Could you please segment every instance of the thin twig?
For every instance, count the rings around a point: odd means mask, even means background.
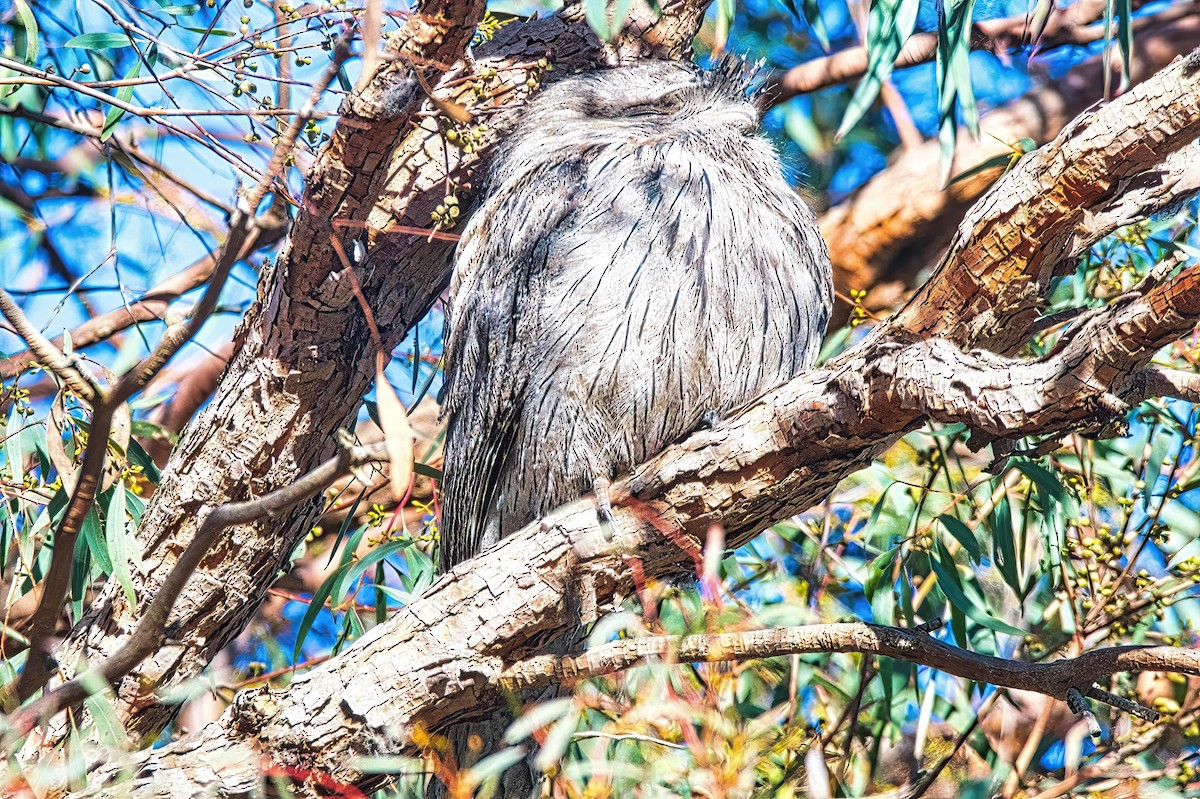
[[[214,508],[205,516],[194,537],[170,571],[147,608],[133,633],[118,651],[98,666],[55,688],[9,717],[10,734],[14,739],[23,737],[37,724],[93,693],[98,685],[111,686],[133,669],[160,646],[169,629],[169,616],[184,585],[224,530],[234,525],[244,524],[278,514],[317,494],[353,468],[372,462],[387,460],[386,445],[381,442],[363,447],[344,447],[338,454],[289,485],[250,501],[228,503]]]

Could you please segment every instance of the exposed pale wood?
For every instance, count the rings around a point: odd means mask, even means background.
[[[1005,350],[1028,328],[1045,282],[1058,264],[1046,248],[1081,245],[1105,232],[1078,220],[1111,210],[1115,198],[1198,132],[1197,77],[1180,63],[1079,125],[1041,156],[1027,159],[977,209],[924,300],[853,353],[764,397],[736,418],[662,454],[618,487],[613,539],[597,530],[594,511],[587,500],[565,508],[452,573],[341,657],[282,692],[246,692],[220,721],[169,747],[137,755],[143,769],[133,790],[153,796],[190,796],[212,788],[227,796],[258,784],[264,752],[274,762],[322,771],[367,788],[372,780],[356,771],[354,755],[406,750],[416,724],[434,728],[496,704],[498,675],[570,619],[583,584],[607,608],[632,585],[625,556],[637,552],[649,574],[679,574],[691,568],[690,558],[658,526],[700,536],[712,521],[721,521],[732,545],[827,496],[841,479],[931,412],[939,418],[964,418],[994,436],[1007,424],[1034,418],[1042,431],[1104,422],[1119,405],[1108,395],[1137,394],[1146,345],[1128,348],[1131,334],[1177,335],[1195,316],[1192,274],[1129,301],[1130,316],[1097,317],[1088,329],[1113,345],[1098,359],[1083,357],[1023,366],[912,338],[938,332],[967,347],[987,342]],[[433,120],[400,61],[384,66],[362,95],[349,99],[330,146],[315,166],[291,241],[238,333],[237,349],[214,400],[184,436],[141,527],[146,573],[134,576],[142,607],[194,532],[194,519],[203,506],[248,498],[283,485],[334,450],[334,430],[350,423],[373,372],[364,320],[329,240],[368,231],[369,259],[356,273],[389,341],[395,341],[433,300],[447,276],[449,244],[383,232],[393,222],[423,228],[445,189],[446,159]],[[132,734],[152,733],[170,716],[149,691],[188,678],[238,631],[314,516],[311,504],[274,522],[234,528],[201,566],[172,619],[180,644],[162,650],[122,681],[117,706]],[[509,28],[478,59],[495,66],[512,90],[496,96],[497,109],[516,106],[532,63],[548,52],[563,69],[603,58],[593,37],[576,22],[556,17]],[[482,6],[449,1],[425,6],[401,48],[440,62],[455,62],[470,30],[444,21],[475,19]],[[102,656],[118,648],[137,618],[119,591],[109,589],[68,639],[60,661],[73,667],[82,652]],[[449,172],[464,182],[475,163],[452,152]],[[684,30],[665,30],[660,47],[680,47]],[[1062,385],[1049,393],[1044,390],[1047,369]],[[1085,370],[1108,382],[1084,383]]]

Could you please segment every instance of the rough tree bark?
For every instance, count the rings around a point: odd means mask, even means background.
[[[667,450],[614,487],[614,523],[609,535],[599,530],[593,504],[587,499],[563,508],[452,572],[337,659],[297,679],[287,690],[244,692],[218,722],[165,748],[135,755],[135,781],[110,790],[141,796],[235,795],[260,785],[264,761],[368,788],[380,778],[360,772],[355,756],[415,751],[414,733],[485,713],[501,701],[515,665],[537,654],[537,643],[580,613],[603,612],[633,589],[632,556],[650,576],[690,573],[707,527],[720,522],[734,547],[767,526],[824,499],[843,476],[865,465],[900,435],[929,419],[966,422],[976,433],[975,443],[1037,433],[1050,436],[1110,422],[1130,403],[1160,390],[1192,391],[1188,380],[1145,368],[1155,351],[1193,329],[1200,315],[1200,265],[1156,277],[1105,308],[1081,317],[1054,352],[1032,363],[1002,356],[1030,335],[1048,283],[1070,258],[1113,228],[1179,199],[1157,191],[1141,191],[1168,178],[1170,159],[1200,135],[1200,52],[1179,61],[1122,98],[1080,119],[1037,155],[1024,160],[968,213],[943,263],[919,296],[854,349],[759,399],[736,417]],[[1192,651],[1154,651],[1146,661],[1200,674],[1200,659]],[[126,766],[101,768],[95,777],[116,779]],[[965,352],[983,344],[994,352]],[[1127,202],[1131,192],[1146,202]]]
[[[869,291],[863,305],[872,310],[892,309],[914,284],[917,274],[941,258],[964,211],[1003,174],[1002,167],[986,170],[943,189],[939,182],[940,144],[935,140],[899,152],[894,161],[864,184],[853,195],[824,213],[818,222],[829,245],[837,284],[842,291],[854,289]],[[1010,153],[1009,147],[1028,137],[1040,146],[1057,136],[1067,123],[1102,97],[1104,60],[1098,56],[1072,69],[1061,79],[1042,85],[1018,100],[982,115],[980,139],[961,135],[955,154],[955,172],[962,172],[993,157]],[[1134,84],[1158,72],[1175,57],[1200,45],[1200,6],[1188,4],[1173,10],[1187,15],[1158,22],[1139,32],[1131,77]],[[1200,189],[1200,150],[1194,157],[1178,163],[1179,178]]]
[[[253,497],[287,484],[335,453],[337,429],[350,427],[374,376],[371,335],[337,248],[351,252],[350,240],[363,237],[369,254],[354,274],[390,350],[432,305],[449,278],[451,242],[389,231],[394,226],[429,228],[431,212],[451,189],[470,207],[472,175],[488,148],[470,154],[447,148],[440,134],[445,121],[424,95],[411,71],[420,68],[437,93],[472,107],[491,128],[485,142],[501,132],[542,71],[537,62],[546,57],[564,73],[627,57],[685,57],[708,2],[688,0],[665,4],[660,20],[635,23],[620,39],[602,47],[575,6],[549,18],[504,27],[492,42],[476,51],[469,69],[461,59],[485,6],[482,0],[428,0],[412,15],[379,71],[346,101],[331,140],[310,171],[289,240],[272,269],[260,281],[259,297],[238,329],[233,356],[211,403],[189,426],[168,463],[138,532],[144,569],[132,576],[138,608],[144,608],[194,533],[197,514],[204,508]],[[133,742],[157,734],[175,710],[156,701],[153,692],[195,676],[243,628],[296,545],[314,523],[320,502],[312,501],[273,521],[233,528],[204,561],[176,605],[171,628],[175,644],[164,648],[128,675],[118,687],[117,709]],[[108,584],[55,654],[62,671],[51,685],[70,677],[79,662],[107,658],[126,641],[139,616],[118,587]],[[22,750],[24,762],[47,762],[68,730],[60,721]],[[487,68],[497,70],[481,102],[472,99],[472,81]]]
[[[1031,158],[974,218],[926,295],[935,302],[913,307],[854,354],[761,400],[739,418],[664,455],[631,478],[613,542],[597,536],[591,504],[575,505],[446,578],[332,666],[308,676],[287,693],[245,695],[219,722],[165,750],[138,755],[149,795],[190,795],[209,787],[229,796],[260,781],[263,753],[273,762],[319,768],[348,782],[371,784],[346,755],[410,748],[413,725],[437,726],[469,709],[481,713],[500,698],[499,677],[510,663],[529,656],[538,633],[560,626],[578,599],[563,601],[581,575],[602,606],[613,603],[630,586],[624,555],[637,552],[651,573],[679,573],[691,568],[677,537],[665,538],[652,521],[700,534],[713,518],[724,519],[733,543],[824,497],[840,479],[930,412],[949,419],[965,413],[992,436],[1004,433],[967,400],[952,409],[934,407],[918,385],[906,391],[896,379],[894,347],[936,332],[965,347],[987,343],[1004,352],[1025,335],[1056,262],[1027,247],[1072,241],[1082,247],[1113,227],[1175,200],[1179,191],[1145,192],[1141,205],[1120,202],[1133,184],[1163,183],[1165,158],[1198,134],[1195,76],[1178,66],[1149,93],[1122,99],[1171,112],[1133,126],[1141,110],[1096,114],[1041,160]],[[261,284],[259,300],[240,327],[232,360],[211,404],[190,427],[172,457],[139,531],[145,570],[133,578],[142,609],[192,535],[199,510],[276,489],[334,453],[336,429],[350,425],[374,374],[367,327],[336,246],[364,236],[370,256],[354,273],[390,347],[425,312],[446,282],[451,244],[388,231],[393,224],[424,228],[450,184],[467,208],[478,157],[443,149],[439,118],[410,75],[418,68],[441,94],[471,105],[470,79],[487,66],[498,70],[479,114],[499,133],[522,100],[543,56],[563,71],[621,58],[686,55],[706,2],[666,3],[661,22],[636,24],[618,44],[602,48],[573,8],[556,17],[505,27],[495,41],[475,54],[475,72],[457,64],[484,6],[480,0],[429,0],[407,23],[393,59],[347,102],[330,144],[311,171],[289,243]],[[117,709],[135,741],[158,730],[172,714],[152,692],[194,676],[241,628],[317,513],[310,502],[276,521],[231,529],[194,576],[172,615],[174,641],[121,681]],[[84,658],[100,660],[123,644],[139,616],[115,586],[108,587],[58,650],[65,677]],[[1190,324],[1196,311],[1179,303],[1195,295],[1189,277],[1170,284],[1175,290],[1157,317],[1138,317],[1137,324],[1168,332],[1167,310]],[[1137,398],[1139,359],[1127,358],[1101,372],[1113,392]],[[994,364],[954,360],[956,352],[906,350],[909,357],[988,377]],[[66,731],[59,721],[26,746],[23,760],[46,762]],[[1050,420],[1070,427],[1113,414],[1107,396],[1088,397],[1086,419]],[[1161,137],[1156,150],[1138,146],[1144,123]],[[1076,395],[1065,389],[1035,401],[1053,406]],[[1019,417],[1035,394],[1009,394]],[[964,317],[968,307],[981,312],[991,326]],[[1079,378],[1075,362],[1054,375]],[[529,572],[513,575],[512,562],[530,563]],[[1045,190],[1057,201],[1034,208]],[[402,650],[403,670],[386,658]],[[1063,214],[1057,226],[1041,214]],[[203,764],[216,746],[223,756]]]

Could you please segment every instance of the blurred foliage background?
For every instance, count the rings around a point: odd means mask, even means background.
[[[683,633],[858,619],[908,626],[945,618],[940,636],[959,646],[1004,657],[1043,660],[1128,641],[1194,645],[1200,542],[1196,410],[1166,399],[1135,408],[1121,436],[1027,442],[1002,463],[968,449],[964,429],[932,425],[907,435],[873,466],[847,480],[824,506],[785,522],[721,561],[719,585],[645,585],[624,611],[597,624],[592,641],[645,633]],[[204,282],[191,277],[218,244],[238,186],[257,181],[280,127],[329,58],[330,41],[359,10],[348,0],[297,7],[276,0],[9,0],[0,13],[0,281],[41,329],[100,368],[119,374],[152,349],[167,321],[185,317]],[[557,796],[947,796],[1174,795],[1195,789],[1200,697],[1195,681],[1150,674],[1104,686],[1163,712],[1156,726],[1113,714],[1094,742],[1065,707],[1035,694],[993,689],[892,660],[854,655],[807,655],[729,665],[650,664],[578,685],[573,696],[531,707],[509,734],[512,747],[464,773],[441,761],[436,736],[428,739],[429,761],[461,795],[488,795],[493,777],[535,740]],[[888,0],[875,3],[717,0],[696,44],[700,62],[727,48],[763,64],[766,77],[868,42],[869,77],[792,97],[768,110],[763,121],[797,187],[819,210],[854,201],[856,190],[916,141],[939,140],[943,183],[980,165],[950,160],[958,137],[987,137],[980,114],[1058,80],[1087,58],[1109,53],[1116,67],[1093,99],[1120,92],[1137,46],[1132,21],[1188,3],[1108,1],[1094,41],[1044,48],[1027,43],[971,49],[973,20],[1025,19],[1032,37],[1054,3]],[[436,307],[395,352],[387,375],[411,412],[423,473],[404,508],[389,502],[383,474],[368,472],[328,493],[329,511],[281,575],[248,630],[175,699],[186,707],[163,740],[211,719],[239,689],[291,676],[331,656],[432,582],[436,560],[441,316]],[[179,430],[209,396],[275,244],[238,265],[203,333],[135,400],[132,439],[119,451],[76,550],[69,620],[77,619],[102,580],[125,580],[140,564],[136,527]],[[6,611],[0,645],[6,679],[23,663],[21,619],[49,559],[48,535],[67,498],[62,483],[88,437],[88,412],[21,356],[22,340],[0,326],[4,382],[0,400],[0,566]],[[1102,242],[1055,288],[1047,314],[1107,303],[1167,258],[1195,258],[1196,203]],[[352,61],[307,128],[286,175],[296,191],[359,67]],[[910,32],[934,32],[943,40],[937,60],[886,74],[895,50]],[[826,342],[824,357],[838,353],[886,311],[858,306]],[[495,3],[480,39],[511,18],[549,7],[509,0]],[[1160,354],[1161,362],[1190,368],[1199,355],[1192,340]],[[379,438],[369,397],[357,432],[365,441]],[[1030,355],[1052,348],[1062,321],[1027,346]],[[371,764],[380,771],[413,772],[414,763],[398,760]],[[408,776],[390,793],[415,796],[419,780]],[[389,7],[385,31],[403,23],[405,9]],[[865,289],[841,286],[843,300],[855,306]],[[584,4],[602,22],[605,5]],[[1011,141],[1013,159],[1029,145]]]

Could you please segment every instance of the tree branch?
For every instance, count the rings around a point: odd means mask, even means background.
[[[1156,670],[1200,676],[1200,652],[1166,646],[1125,646],[1097,649],[1075,657],[1040,663],[1021,662],[972,652],[940,641],[921,628],[908,629],[861,622],[805,625],[761,630],[679,636],[650,636],[621,640],[598,646],[579,656],[540,655],[514,664],[495,677],[501,688],[512,691],[562,684],[621,671],[651,658],[683,663],[736,661],[812,653],[856,653],[885,656],[925,666],[963,678],[1000,687],[1038,692],[1063,701],[1069,689],[1097,693],[1093,698],[1106,703],[1118,702],[1094,690],[1093,685],[1115,674]],[[1133,712],[1127,703],[1121,709]]]
[[[942,339],[907,344],[869,339],[836,362],[808,372],[758,400],[737,417],[665,451],[613,487],[613,521],[602,531],[592,501],[584,500],[559,509],[449,573],[343,655],[282,690],[240,698],[219,721],[192,737],[138,761],[162,796],[185,795],[196,789],[187,780],[210,778],[231,786],[249,778],[258,761],[236,761],[227,772],[192,771],[216,752],[266,751],[271,761],[321,772],[341,782],[371,787],[375,778],[358,771],[350,754],[413,751],[412,733],[483,715],[502,702],[509,686],[549,679],[544,659],[527,668],[513,665],[536,655],[542,641],[573,621],[581,589],[595,591],[587,601],[602,610],[614,608],[636,587],[630,556],[635,556],[646,574],[662,577],[689,574],[707,529],[722,524],[730,546],[737,547],[768,525],[823,500],[846,473],[865,465],[900,434],[924,422],[927,414],[948,421],[963,421],[995,435],[1066,430],[1108,422],[1125,407],[1103,399],[1144,390],[1143,366],[1159,347],[1200,318],[1199,266],[1095,312],[1046,357],[1030,363],[985,353],[964,353]],[[1119,648],[1090,654],[1070,667],[1048,664],[1040,689],[1064,699],[1068,688],[1090,689],[1092,681],[1117,670],[1171,667],[1195,674],[1200,660],[1194,653]],[[1000,684],[1026,688],[1027,666],[985,660],[941,644],[915,646],[907,640],[882,651]],[[847,651],[839,647],[881,647],[878,637],[849,644],[825,640],[820,651]],[[389,663],[389,683],[381,687],[374,664]],[[792,646],[808,632],[779,633]],[[306,740],[298,741],[292,725],[304,723]],[[619,646],[599,654],[627,652]]]
[[[1129,189],[1166,183],[1162,168],[1171,154],[1193,145],[1200,133],[1200,51],[1193,51],[1119,98],[1075,120],[1050,145],[1023,158],[991,191],[968,211],[936,273],[903,309],[873,333],[874,338],[927,338],[944,335],[964,348],[985,347],[998,352],[1010,352],[1027,338],[1050,280],[1074,263],[1070,258],[1119,226],[1137,218],[1122,219],[1110,213]],[[1177,195],[1161,191],[1159,204]]]
[[[1092,24],[1104,19],[1107,8],[1105,0],[1084,0],[1050,12],[1040,32],[1032,29],[1028,15],[982,21],[974,23],[971,49],[1005,53],[1033,44],[1040,53],[1063,46],[1082,46],[1102,40],[1106,36],[1104,26]],[[868,63],[866,46],[854,46],[770,76],[771,87],[763,98],[766,105],[773,106],[798,95],[857,80],[866,74]],[[937,33],[922,32],[913,35],[904,43],[894,64],[894,69],[903,69],[935,60],[938,43]],[[1136,18],[1133,22],[1134,31],[1140,35],[1146,28],[1200,13],[1193,4],[1184,4],[1171,7],[1156,14]],[[1133,2],[1133,8],[1140,8],[1144,2]]]
[[[594,591],[599,608],[610,608],[634,586],[627,555],[634,552],[648,575],[687,574],[692,562],[678,542],[696,547],[710,525],[721,523],[734,547],[771,523],[823,500],[845,474],[860,467],[923,418],[924,409],[902,393],[901,354],[935,329],[963,347],[1007,338],[997,329],[1009,308],[1032,313],[1049,278],[1040,271],[1068,232],[1079,243],[1098,239],[1102,231],[1070,225],[1086,209],[1106,207],[1131,175],[1145,174],[1182,143],[1197,111],[1194,78],[1176,66],[1111,106],[1084,120],[1046,156],[1027,160],[984,202],[929,291],[960,301],[914,309],[835,362],[811,372],[752,403],[742,414],[659,455],[617,486],[612,529],[601,532],[590,500],[566,506],[447,575],[335,661],[298,679],[285,691],[243,693],[220,721],[177,743],[138,756],[139,789],[157,796],[194,796],[200,784],[234,792],[259,780],[264,752],[278,764],[324,772],[343,782],[370,786],[375,779],[359,772],[356,755],[411,750],[413,734],[484,713],[503,699],[494,686],[506,666],[535,654],[540,642],[571,622],[581,584]],[[386,240],[384,221],[425,226],[430,204],[471,160],[463,156],[432,178],[404,160],[425,147],[432,130],[399,136],[418,108],[397,68],[388,89],[400,92],[402,115],[377,117],[382,104],[350,101],[324,168],[315,170],[289,253],[264,287],[262,305],[247,319],[226,383],[175,457],[172,485],[161,488],[146,520],[158,556],[195,529],[182,520],[205,497],[244,483],[267,484],[329,444],[326,426],[350,413],[357,401],[329,408],[330,397],[364,387],[363,362],[357,306],[328,250],[329,235],[318,220],[335,219],[334,228],[366,232],[372,245]],[[445,245],[405,240],[391,248],[375,247],[361,278],[377,319],[398,319],[386,335],[395,336],[429,300],[446,275]],[[533,69],[503,57],[543,50],[550,38],[581,62],[594,57],[593,39],[555,18],[506,28],[496,40],[497,62],[515,79]],[[235,560],[231,550],[216,558],[228,591],[272,571],[289,543],[272,536],[269,549],[247,532],[236,556],[253,546],[253,559]],[[189,650],[222,645],[245,611],[198,595],[209,618],[203,624],[186,619]],[[125,706],[148,706],[139,683],[159,686],[165,673],[186,676],[196,665],[164,652],[160,661],[130,674]],[[1068,426],[1079,418],[1070,389],[1035,396],[1056,406],[1030,408],[1044,423]],[[1096,370],[1120,389],[1148,358],[1140,349],[1126,358],[1108,351]],[[993,403],[1012,401],[1003,390],[981,394],[975,406],[960,397],[944,412],[988,420]],[[1163,291],[1149,306],[1185,316],[1189,300]],[[367,129],[367,145],[386,134],[393,149],[353,152],[354,131]],[[394,155],[403,169],[373,169],[381,152]],[[1046,364],[1002,364],[1023,379]],[[997,228],[1019,238],[1019,246],[995,247]],[[1165,147],[1143,146],[1146,131],[1163,130]],[[982,372],[1002,367],[1001,361],[963,358]],[[107,614],[126,612],[117,592],[108,592]],[[1125,303],[1108,310],[1107,324],[1119,328]],[[164,717],[162,710],[140,715],[131,729]],[[298,513],[283,524],[292,536],[306,517]],[[1025,292],[1003,291],[1003,278],[1027,285]],[[1100,141],[1117,129],[1133,145]],[[510,97],[521,90],[500,85],[492,98]],[[68,651],[82,651],[87,634],[76,634]],[[1059,192],[1058,204],[1041,202],[1045,188]],[[442,85],[470,91],[457,75]],[[1036,215],[1067,213],[1063,225]],[[1019,337],[1028,321],[1020,317],[1009,337]],[[1093,179],[1106,185],[1099,195],[1087,189]],[[386,211],[373,212],[375,200],[387,197]],[[229,419],[261,425],[261,429],[228,424]],[[110,647],[120,636],[106,635],[98,643]],[[263,464],[282,462],[287,468],[274,472]],[[112,629],[103,616],[96,628]]]
[[[386,446],[382,442],[368,447],[347,447],[339,454],[290,485],[253,500],[223,505],[208,512],[193,539],[178,559],[134,630],[120,650],[100,664],[50,691],[7,718],[10,740],[24,737],[37,723],[43,723],[60,711],[113,684],[127,674],[161,645],[169,630],[169,617],[180,592],[220,533],[234,525],[273,516],[319,493],[351,468],[388,459]]]
[[[829,245],[837,284],[844,290],[871,290],[863,302],[870,311],[896,308],[917,274],[942,259],[968,205],[984,193],[1005,172],[1004,165],[988,169],[943,187],[939,181],[940,143],[931,141],[903,152],[846,200],[820,216],[821,231]],[[984,114],[981,119],[981,137],[960,136],[954,157],[957,170],[965,170],[1001,156],[1014,156],[1013,149],[1024,138],[1041,145],[1056,137],[1069,122],[1101,99],[1099,90],[1106,65],[1101,56],[1074,67],[1062,78],[1043,85],[1007,105]],[[1133,59],[1132,80],[1138,84],[1168,65],[1179,54],[1200,45],[1200,15],[1192,17],[1150,28],[1140,35]],[[1167,159],[1157,170],[1158,199],[1146,194],[1141,213],[1153,213],[1170,207],[1171,199],[1186,196],[1185,187],[1169,188],[1174,182],[1196,182],[1196,178],[1176,177],[1195,170],[1196,157],[1189,162]],[[1105,223],[1111,227],[1139,218],[1132,207],[1125,216]]]
[[[127,305],[96,316],[72,329],[68,335],[75,350],[106,340],[116,333],[143,322],[162,321],[166,310],[170,303],[179,297],[207,283],[212,274],[220,253],[215,251],[162,281],[137,299]],[[252,246],[257,249],[277,243],[286,232],[286,220],[276,215],[274,204],[260,221],[261,234]],[[0,379],[11,379],[41,357],[30,349],[0,360]],[[255,250],[244,247],[238,256],[238,260],[247,260]],[[61,346],[62,338],[52,342],[55,347]]]

